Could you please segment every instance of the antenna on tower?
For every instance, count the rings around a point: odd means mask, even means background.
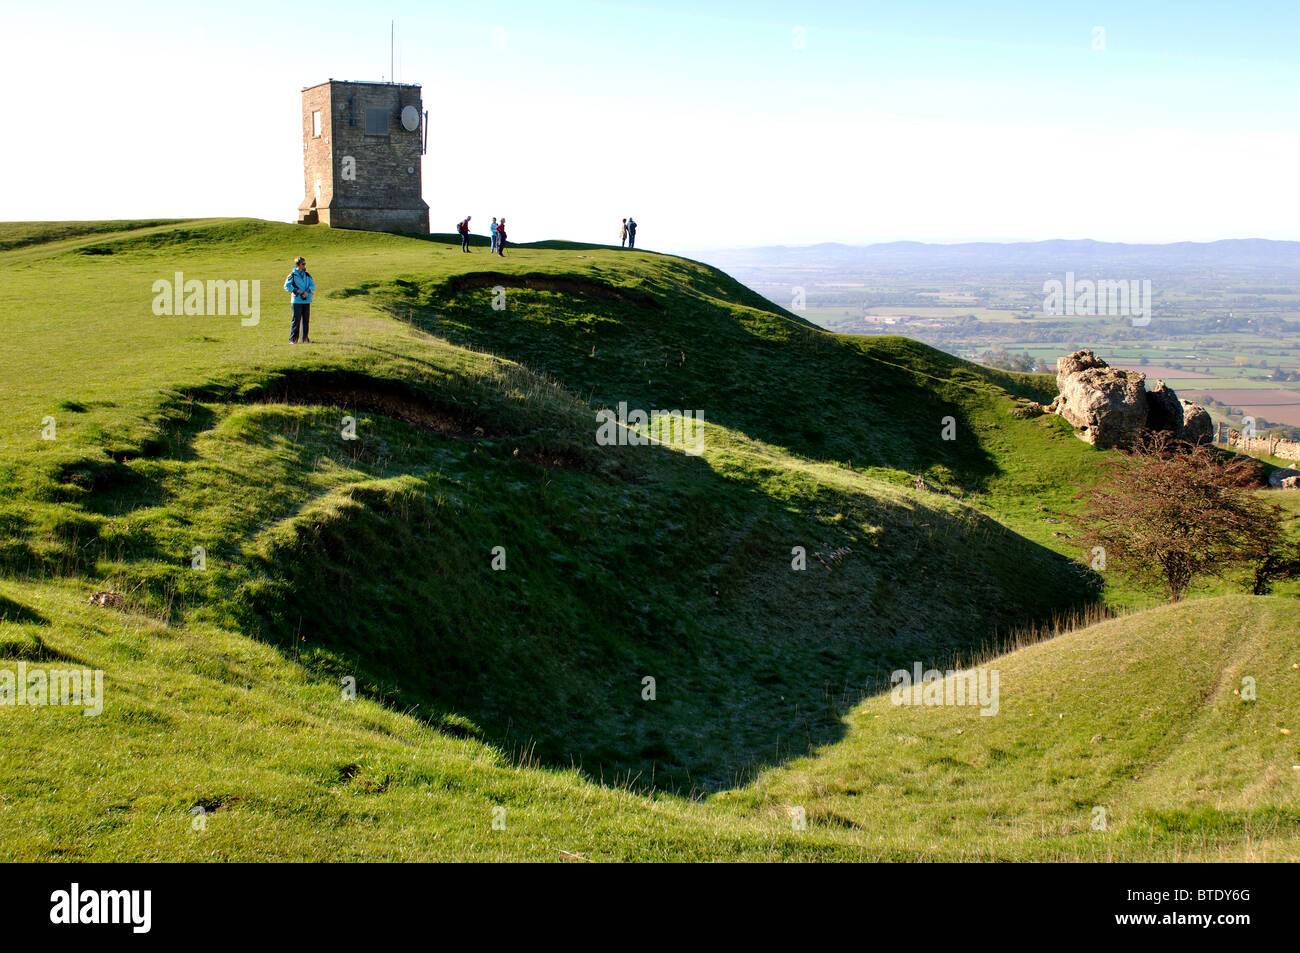
[[[394,57],[395,35],[395,20],[391,20],[390,24],[390,83],[395,81],[395,75],[393,67]]]

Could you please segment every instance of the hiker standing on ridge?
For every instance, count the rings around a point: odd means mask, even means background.
[[[490,229],[490,238],[491,242],[490,249],[490,254],[497,250],[498,236],[498,222],[497,217],[493,217]]]
[[[292,292],[292,309],[291,326],[289,342],[293,344],[298,343],[300,332],[302,343],[310,343],[309,332],[309,320],[310,306],[315,285],[312,277],[306,270],[305,258],[299,256],[295,261],[295,267],[285,279],[284,290]]]
[[[635,246],[635,241],[637,224],[630,215],[626,221],[627,241],[627,247],[632,250]]]
[[[458,226],[458,231],[462,239],[462,252],[469,253],[469,225],[471,216],[467,216]]]
[[[507,235],[505,227],[505,220],[503,216],[499,222],[497,229],[497,246],[496,244],[497,253],[500,257],[504,257],[504,248],[506,244]]]
[[[628,233],[627,222],[628,224],[628,218],[623,218],[620,234],[620,242],[621,246],[625,246],[627,241]]]

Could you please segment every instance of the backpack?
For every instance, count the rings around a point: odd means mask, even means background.
[[[462,235],[466,234],[467,230],[467,226],[465,221],[460,221],[457,226],[457,232]]]

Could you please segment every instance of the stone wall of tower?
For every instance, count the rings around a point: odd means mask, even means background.
[[[302,98],[302,114],[304,161],[304,200],[299,206],[299,223],[316,223],[322,220],[319,210],[326,209],[332,196],[333,179],[329,133],[323,131],[331,114],[330,99],[332,82],[303,90]],[[317,111],[321,114],[322,134],[316,137],[314,130],[314,115]]]
[[[394,84],[333,81],[303,90],[304,179],[306,196],[299,208],[299,223],[321,223],[334,227],[422,234],[429,233],[428,208],[422,197],[421,162],[423,138],[422,125],[408,132],[399,121],[404,106],[414,106],[423,117],[419,86]],[[367,112],[384,119],[386,134],[367,134]],[[319,112],[320,116],[319,129],[313,114]]]

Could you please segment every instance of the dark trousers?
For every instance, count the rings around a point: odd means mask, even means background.
[[[292,315],[290,337],[290,343],[298,343],[300,332],[302,341],[309,341],[309,324],[310,304],[304,303],[293,303],[292,308]]]
[[[499,256],[503,257],[505,244],[506,244],[505,239],[498,236],[497,252]]]
[[[469,251],[469,233],[462,233],[462,251]]]

